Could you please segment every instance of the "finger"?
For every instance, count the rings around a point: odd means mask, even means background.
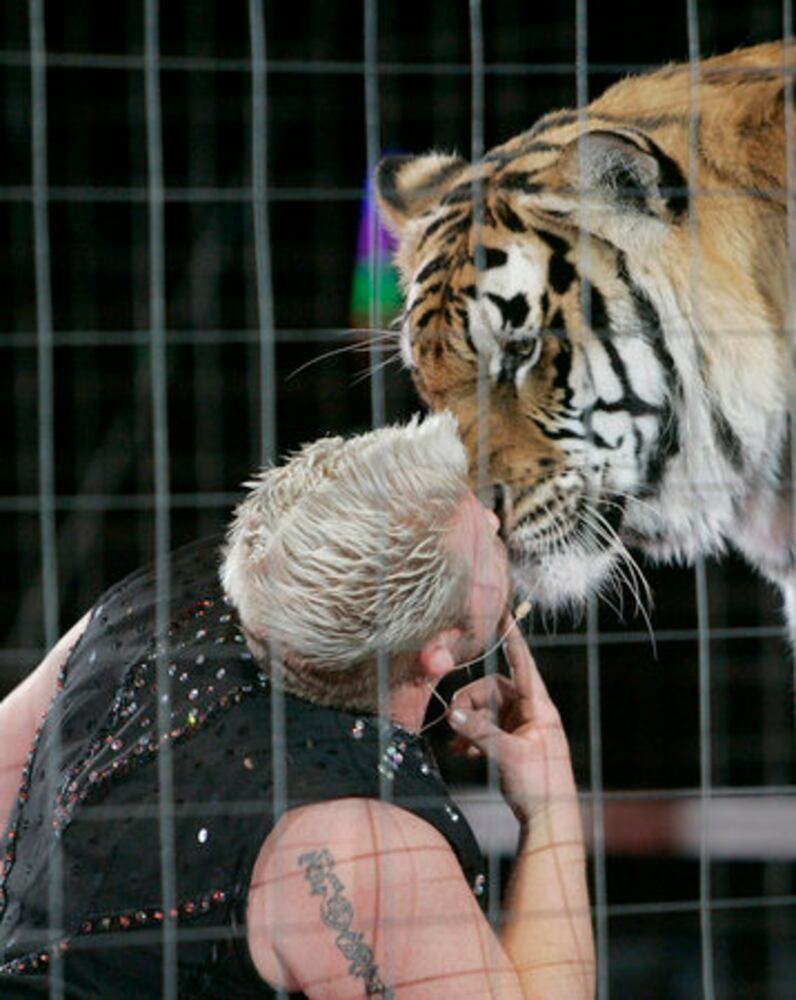
[[[477,758],[482,756],[481,751],[477,747],[461,736],[454,736],[448,745],[449,752],[458,755],[465,756],[469,758]]]
[[[509,616],[504,619],[505,626],[503,646],[506,657],[509,664],[516,689],[520,697],[532,700],[540,698],[549,698],[546,688],[518,623]]]
[[[488,713],[484,711],[466,711],[456,706],[449,714],[449,723],[457,735],[467,741],[481,752],[496,759],[500,759],[501,753],[505,743],[510,737],[491,721]]]
[[[488,708],[499,711],[517,700],[518,695],[514,682],[510,679],[501,675],[492,674],[479,679],[456,691],[451,700],[456,702],[456,705],[464,710],[477,710]]]

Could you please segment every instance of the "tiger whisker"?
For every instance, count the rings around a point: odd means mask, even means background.
[[[352,387],[358,385],[362,382],[373,376],[375,373],[391,364],[401,361],[401,354],[397,350],[394,354],[383,361],[369,367],[366,371],[355,378],[351,383]]]
[[[289,381],[299,374],[315,364],[334,356],[347,353],[364,353],[370,351],[377,341],[375,337],[365,342],[356,342],[332,349],[310,359],[289,373],[285,378],[285,382]],[[378,333],[378,339],[382,343],[396,340],[396,334],[388,331],[362,331],[356,330],[351,333],[356,334],[362,332],[371,332]]]
[[[611,570],[621,576],[634,598],[637,611],[644,621],[653,649],[653,654],[657,656],[657,649],[653,630],[647,606],[652,604],[652,595],[650,586],[639,566],[613,528],[597,510],[590,508],[587,513],[595,519],[588,522],[592,530],[615,547],[619,561]],[[642,590],[646,601],[642,601],[641,595]]]

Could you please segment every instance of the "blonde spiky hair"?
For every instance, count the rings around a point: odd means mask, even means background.
[[[435,633],[466,622],[466,571],[444,540],[466,488],[467,458],[452,415],[444,413],[345,439],[327,437],[304,447],[283,466],[264,470],[249,486],[250,492],[236,510],[228,535],[221,572],[223,586],[250,637],[263,649],[276,642],[283,650],[285,687],[314,700],[354,708],[374,709],[376,685],[374,662],[380,652],[391,659],[391,685],[407,679],[405,653],[414,653]]]

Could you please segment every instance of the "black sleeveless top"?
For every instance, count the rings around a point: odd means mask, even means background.
[[[293,696],[272,697],[270,682],[250,653],[217,581],[219,539],[192,544],[171,556],[171,621],[162,650],[155,645],[155,573],[142,569],[109,590],[97,604],[59,679],[59,692],[37,736],[5,837],[0,874],[0,996],[22,996],[43,991],[56,952],[69,998],[149,998],[161,994],[164,924],[177,929],[179,995],[194,998],[263,998],[275,995],[255,971],[246,945],[245,914],[251,872],[260,848],[275,822],[275,786],[286,808],[347,796],[377,797],[388,788],[392,801],[428,821],[448,839],[475,894],[484,901],[484,865],[472,831],[447,792],[426,740],[378,717],[317,706]],[[175,904],[168,912],[163,903],[159,825],[159,751],[166,741],[172,749]],[[55,850],[60,854],[63,883],[63,930],[56,940],[48,930],[48,886]],[[157,657],[167,664],[169,733],[158,738]],[[57,754],[57,788],[48,783],[48,763]],[[284,741],[274,754],[272,735]]]

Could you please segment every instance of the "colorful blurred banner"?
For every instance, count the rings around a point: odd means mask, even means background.
[[[402,298],[400,292],[398,275],[392,261],[396,241],[379,221],[375,206],[372,185],[368,182],[361,202],[356,257],[353,275],[350,304],[350,324],[352,328],[366,330],[372,326],[371,303],[375,298],[377,323],[380,329],[385,329],[400,311]],[[373,256],[375,256],[375,274],[371,274]],[[375,255],[371,252],[375,242]]]

